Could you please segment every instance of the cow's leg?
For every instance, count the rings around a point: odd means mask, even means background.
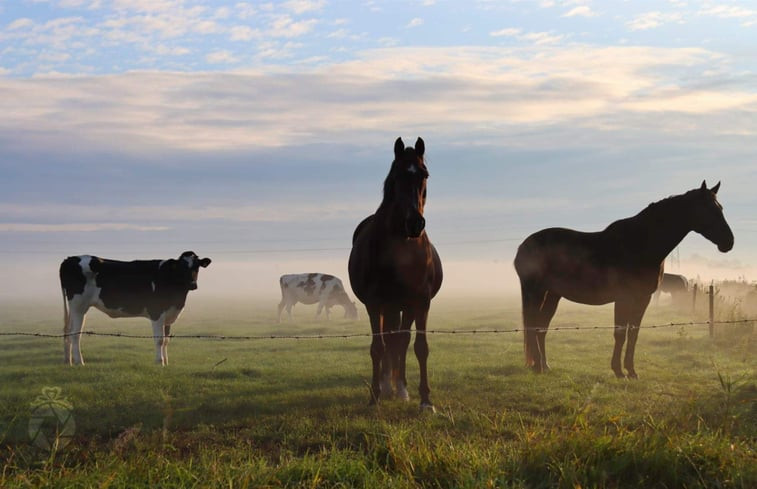
[[[285,306],[286,306],[286,302],[283,296],[281,301],[278,305],[277,311],[278,323],[281,323],[281,318],[282,312]]]
[[[289,322],[293,321],[292,320],[292,308],[294,304],[293,303],[289,303],[286,305],[286,309],[288,317]]]
[[[161,353],[163,360],[163,365],[167,365],[168,363],[167,346],[169,342],[170,334],[172,323],[167,321],[164,326],[163,331],[164,335],[163,340],[161,347]]]
[[[321,313],[324,308],[324,303],[323,301],[319,301],[317,308],[316,315],[316,319],[320,318]],[[328,309],[327,311],[327,317],[328,315]]]
[[[156,363],[161,365],[165,365],[166,361],[163,355],[164,350],[163,345],[164,347],[165,336],[164,329],[164,318],[162,317],[157,320],[153,320],[152,323],[153,338],[154,338],[156,350]]]
[[[395,357],[395,375],[396,394],[397,398],[405,401],[409,401],[409,395],[407,390],[406,367],[406,356],[411,337],[410,330],[415,317],[413,309],[408,309],[403,310],[400,331],[397,335],[398,336],[397,353]]]
[[[400,323],[400,310],[396,308],[388,308],[383,310],[383,322],[384,342],[386,346],[383,359],[382,370],[382,383],[381,388],[385,398],[391,398],[394,394],[394,387],[392,384],[394,370],[397,368],[395,361],[397,357],[399,336],[397,333]]]
[[[75,309],[70,311],[68,339],[68,344],[64,343],[64,361],[67,353],[68,354],[69,364],[84,365],[83,356],[82,358],[80,341],[86,317],[86,311],[84,312]]]
[[[414,345],[414,350],[419,363],[420,382],[419,386],[420,402],[421,408],[426,408],[433,411],[434,407],[430,399],[430,388],[428,380],[427,361],[429,354],[429,349],[426,334],[426,329],[429,305],[427,304],[423,307],[419,307],[415,312],[416,335]]]
[[[325,313],[327,322],[328,321],[330,320],[330,308],[327,304],[325,307]]]
[[[650,301],[650,295],[639,300],[634,304],[634,308],[630,312],[628,338],[624,360],[624,367],[626,368],[629,378],[636,379],[638,376],[634,367],[634,360],[635,348],[638,337],[641,321],[648,305]]]
[[[371,395],[370,405],[377,404],[381,395],[380,377],[381,371],[381,364],[385,349],[384,341],[381,335],[382,323],[381,311],[379,306],[373,305],[366,305],[371,327],[372,337],[370,349],[370,353],[372,361],[372,372]]]

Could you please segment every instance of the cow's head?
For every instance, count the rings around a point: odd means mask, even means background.
[[[344,304],[345,317],[346,319],[357,320],[358,318],[358,313],[356,303],[352,301],[347,300]]]
[[[197,289],[197,281],[200,267],[206,268],[211,263],[211,259],[207,258],[200,259],[193,251],[186,251],[182,253],[177,261],[177,270],[181,275],[181,283],[186,286],[188,290],[193,290]]]

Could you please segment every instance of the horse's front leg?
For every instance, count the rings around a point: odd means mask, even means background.
[[[651,296],[641,297],[636,303],[631,313],[628,331],[628,341],[624,361],[624,366],[628,373],[629,378],[637,379],[638,377],[634,367],[634,360],[635,348],[637,341],[642,318],[651,299]]]
[[[381,392],[380,381],[381,365],[385,350],[384,341],[381,335],[381,320],[380,307],[373,305],[366,305],[367,312],[369,316],[372,334],[370,353],[372,361],[372,377],[370,406],[378,402]]]
[[[382,365],[382,371],[381,390],[385,398],[391,398],[394,394],[394,387],[392,383],[395,373],[398,368],[398,357],[400,337],[398,332],[400,324],[400,310],[396,308],[385,308],[382,312],[383,322],[382,326],[385,349]]]
[[[393,375],[396,388],[396,394],[397,398],[405,401],[409,401],[409,395],[407,390],[406,367],[406,357],[407,351],[411,337],[411,328],[415,317],[413,309],[406,308],[402,313],[402,318],[400,330],[398,334],[397,350],[395,358],[395,371]]]
[[[429,349],[427,341],[426,331],[428,312],[428,304],[424,307],[419,307],[416,311],[415,319],[416,329],[416,333],[414,345],[414,350],[419,363],[420,385],[419,383],[420,404],[421,408],[434,411],[434,407],[430,399],[430,388],[428,380],[427,361],[429,353]]]
[[[630,313],[630,306],[627,301],[619,300],[615,302],[614,313],[614,348],[611,363],[611,367],[617,378],[626,378],[621,366],[621,357],[623,346],[626,340]]]

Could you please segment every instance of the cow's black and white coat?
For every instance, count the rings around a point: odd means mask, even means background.
[[[330,308],[335,305],[341,305],[344,309],[346,318],[357,319],[357,309],[355,303],[348,296],[340,279],[332,275],[319,273],[305,273],[303,274],[287,274],[280,277],[280,285],[282,298],[278,308],[278,319],[281,323],[281,315],[285,307],[290,320],[292,307],[297,303],[312,304],[318,303],[316,317],[320,316],[321,312],[325,308],[327,320],[329,318]]]
[[[117,261],[87,255],[67,257],[60,266],[60,277],[64,303],[64,363],[69,364],[84,364],[80,347],[80,340],[86,314],[90,307],[94,307],[111,317],[145,317],[151,320],[156,349],[156,363],[167,365],[167,345],[171,327],[184,307],[188,292],[197,288],[198,267],[207,267],[212,261],[208,258],[199,258],[192,250],[181,254],[178,259],[156,260]]]

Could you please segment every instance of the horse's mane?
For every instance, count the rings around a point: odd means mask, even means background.
[[[695,189],[682,194],[672,195],[655,202],[649,204],[637,214],[633,216],[615,221],[608,225],[606,229],[610,229],[616,226],[620,226],[634,222],[642,221],[649,218],[652,218],[661,214],[672,213],[679,209],[687,201],[691,198],[697,190]]]
[[[694,189],[686,192],[682,194],[672,195],[655,202],[651,203],[645,208],[636,215],[638,216],[645,216],[654,213],[666,211],[685,202],[689,198],[698,190]]]

